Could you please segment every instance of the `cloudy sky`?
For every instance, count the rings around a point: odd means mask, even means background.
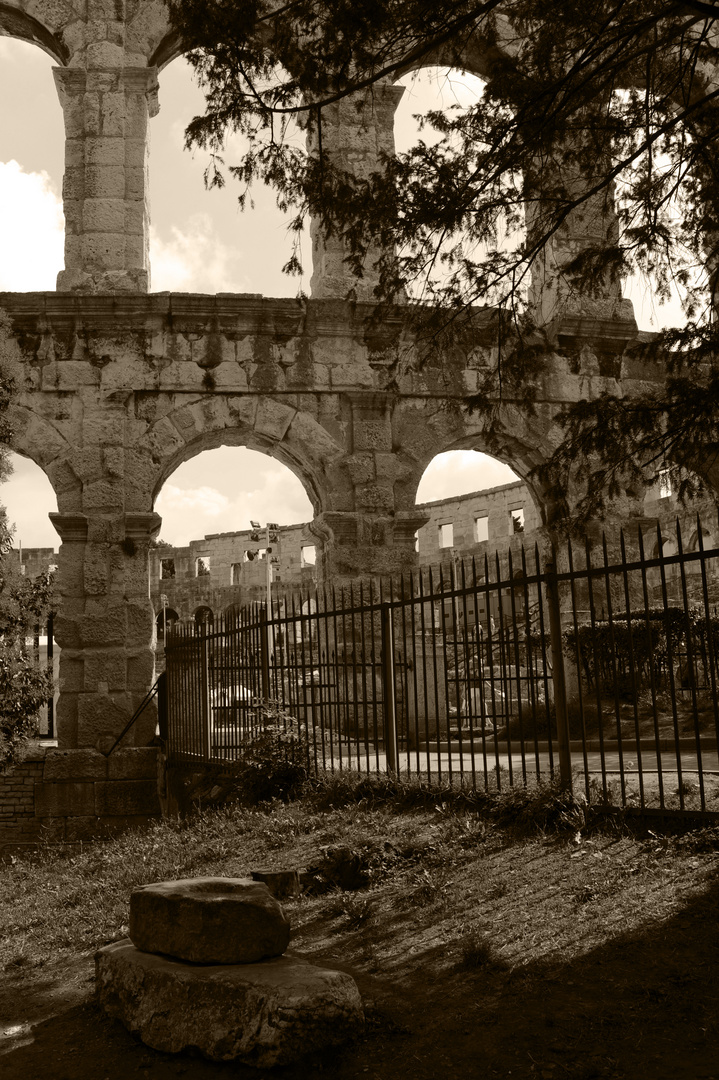
[[[160,74],[160,114],[151,121],[150,191],[152,214],[151,251],[152,291],[258,292],[271,296],[294,296],[300,286],[308,290],[309,272],[301,282],[282,275],[280,268],[292,252],[284,216],[276,209],[271,191],[262,188],[254,194],[254,209],[240,213],[231,182],[223,191],[206,191],[202,180],[206,158],[183,150],[183,128],[202,108],[202,98],[184,61],[176,60]],[[51,72],[52,60],[34,46],[0,37],[0,102],[13,104],[0,110],[0,291],[52,290],[62,265],[64,222],[60,197],[63,167],[63,119]],[[312,509],[301,484],[289,471],[271,459],[241,448],[222,448],[186,462],[167,480],[155,507],[163,517],[162,539],[180,545],[205,533],[247,528],[250,518],[287,524],[310,519]],[[15,456],[15,474],[0,490],[0,498],[16,528],[16,538],[25,546],[57,546],[57,536],[46,515],[57,506],[49,482],[33,463]],[[507,482],[515,478],[509,467],[472,451],[435,458],[419,487],[418,501],[427,501]],[[410,83],[397,113],[398,146],[407,147],[417,130],[411,115],[442,103],[465,103],[481,86],[476,79],[433,79]],[[663,320],[643,299],[647,290],[631,289],[640,322],[648,328]],[[300,251],[309,267],[309,241],[303,236]]]

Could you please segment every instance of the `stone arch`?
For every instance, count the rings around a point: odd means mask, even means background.
[[[194,621],[197,626],[201,626],[206,625],[211,627],[214,623],[214,612],[210,606],[203,604],[196,608],[192,616]]]
[[[331,485],[329,470],[343,455],[344,449],[312,415],[284,402],[267,397],[251,398],[240,395],[229,395],[219,399],[215,397],[180,406],[155,423],[148,434],[147,441],[154,459],[155,475],[151,498],[153,504],[163,484],[180,464],[202,452],[222,446],[243,446],[275,458],[290,469],[303,485],[317,515],[325,508]]]
[[[25,406],[14,404],[11,408],[10,417],[16,432],[12,450],[32,460],[44,472],[53,488],[58,501],[59,513],[82,510],[82,483],[72,467],[72,460],[80,451],[65,437],[56,424]]]
[[[408,402],[403,408],[402,445],[398,451],[405,468],[397,505],[407,509],[414,507],[419,483],[428,465],[438,454],[454,450],[477,450],[496,458],[510,466],[527,486],[533,498],[543,524],[547,525],[551,519],[551,498],[534,471],[547,461],[559,439],[559,433],[554,431],[551,421],[542,422],[539,416],[532,421],[511,406],[504,406],[490,435],[485,421],[469,415],[461,406],[440,408],[430,416],[425,416],[420,424],[415,403]]]
[[[166,607],[157,612],[155,621],[157,634],[158,638],[164,637],[165,629],[165,625],[171,625],[180,620],[180,616],[176,610],[170,607]]]
[[[51,5],[24,0],[14,3],[10,0],[1,0],[0,5],[0,35],[20,39],[35,45],[51,56],[60,66],[67,66],[72,53],[63,40],[63,27],[61,23],[54,29],[50,10],[44,11]]]
[[[173,30],[169,30],[157,43],[154,43],[154,49],[149,58],[148,62],[149,66],[155,66],[160,71],[170,63],[179,57],[186,51],[182,44],[178,33]]]

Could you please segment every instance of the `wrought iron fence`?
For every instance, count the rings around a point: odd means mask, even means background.
[[[176,624],[167,638],[168,752],[173,761],[235,761],[264,726],[262,701],[278,702],[299,729],[308,764],[316,770],[391,771],[449,785],[494,789],[556,777],[583,789],[589,801],[665,811],[719,811],[719,765],[717,761],[719,657],[719,548],[704,550],[701,523],[687,553],[678,521],[670,550],[660,529],[650,539],[639,531],[631,551],[623,533],[613,550],[604,538],[599,550],[571,545],[542,559],[539,549],[456,564],[452,569],[412,574],[386,586],[360,584],[347,590],[324,589],[275,601],[270,612],[258,604],[206,626]]]

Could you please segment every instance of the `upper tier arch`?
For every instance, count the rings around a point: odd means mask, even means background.
[[[59,65],[64,66],[69,63],[71,52],[64,40],[65,19],[54,17],[52,13],[62,11],[62,5],[49,4],[30,0],[21,0],[15,4],[10,0],[1,0],[0,5],[0,35],[24,40],[39,47],[53,58]],[[69,7],[64,15],[71,19],[71,11]]]

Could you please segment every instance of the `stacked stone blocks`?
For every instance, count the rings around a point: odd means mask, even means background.
[[[139,827],[161,814],[158,793],[158,752],[155,747],[118,749],[108,756],[92,749],[60,750],[53,748],[36,750],[17,766],[0,776],[0,858],[20,847],[35,846],[44,842],[55,844],[72,843],[110,836],[130,828]]]

